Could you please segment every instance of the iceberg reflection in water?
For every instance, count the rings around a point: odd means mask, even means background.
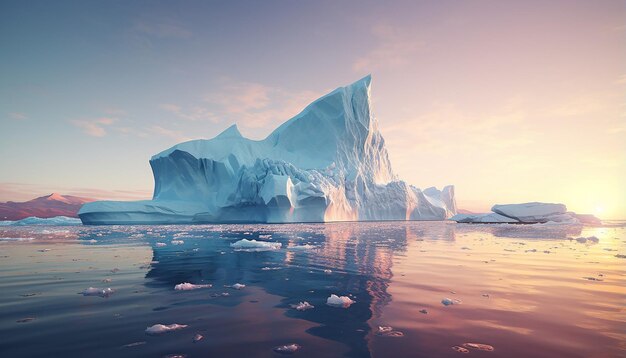
[[[2,266],[0,284],[3,318],[0,327],[2,353],[13,357],[47,355],[105,357],[164,356],[172,353],[193,356],[270,356],[278,354],[275,348],[296,345],[296,356],[456,356],[464,349],[475,354],[485,346],[489,356],[616,356],[624,353],[626,318],[624,312],[626,235],[624,226],[594,228],[566,225],[474,225],[439,222],[330,223],[326,224],[68,227],[0,227]],[[242,240],[271,243],[272,250],[241,250],[232,245]],[[105,297],[79,294],[87,287],[110,287],[116,294]],[[146,335],[146,327],[176,325],[187,326],[161,335]],[[353,302],[348,305],[326,305],[331,294]],[[177,285],[196,286],[203,289],[176,290]],[[442,305],[444,299],[463,303]],[[598,237],[584,242],[576,237]],[[307,301],[307,309],[296,308]]]

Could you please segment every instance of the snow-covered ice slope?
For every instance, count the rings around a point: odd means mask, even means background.
[[[443,220],[455,214],[456,208],[453,186],[446,186],[441,191],[434,188],[422,190],[397,179],[392,170],[384,142],[370,109],[370,88],[371,76],[367,76],[351,85],[339,88],[315,101],[293,118],[284,123],[263,140],[257,141],[243,138],[235,124],[211,140],[195,140],[182,143],[153,156],[150,161],[155,180],[153,200],[129,202],[100,201],[85,204],[78,213],[84,224],[198,223],[257,222],[266,223],[377,220]]]

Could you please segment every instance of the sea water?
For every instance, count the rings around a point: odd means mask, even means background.
[[[176,355],[192,357],[268,357],[288,354],[304,357],[340,356],[363,357],[454,357],[462,355],[492,357],[616,357],[626,355],[626,228],[622,222],[603,227],[584,227],[573,225],[477,225],[442,222],[382,222],[313,224],[154,226],[0,226],[0,357],[162,357]]]

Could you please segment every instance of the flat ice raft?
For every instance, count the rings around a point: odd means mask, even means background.
[[[85,204],[78,213],[83,224],[266,223],[387,220],[443,220],[457,213],[453,186],[421,190],[400,180],[393,174],[383,138],[377,128],[377,123],[370,110],[370,75],[350,85],[337,89],[315,101],[293,118],[284,123],[263,140],[257,141],[244,138],[234,125],[213,139],[184,142],[153,156],[150,161],[155,180],[154,199],[134,202],[100,201]]]
[[[461,223],[524,223],[528,224],[541,223],[588,224],[597,225],[602,224],[600,220],[592,215],[585,215],[569,212],[564,204],[543,203],[537,202],[529,202],[531,203],[496,205],[492,206],[492,213],[478,214],[456,214],[449,219]]]

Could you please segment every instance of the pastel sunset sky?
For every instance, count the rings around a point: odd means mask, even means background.
[[[106,199],[151,198],[153,183],[149,157],[183,140],[213,137],[235,122],[245,136],[259,140],[322,94],[372,73],[373,112],[385,137],[394,170],[400,178],[419,187],[455,185],[459,208],[486,212],[493,204],[537,201],[565,203],[569,209],[609,219],[626,219],[626,1],[613,1],[265,1],[0,1],[0,201],[28,199],[53,192]]]

